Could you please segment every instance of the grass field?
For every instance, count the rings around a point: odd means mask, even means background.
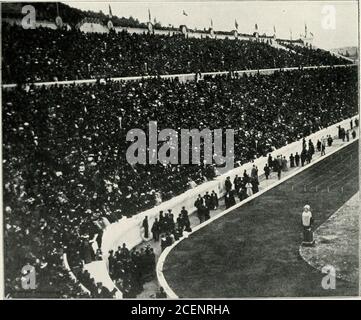
[[[324,290],[321,286],[323,274],[306,263],[299,255],[299,248],[302,238],[301,215],[304,204],[310,204],[315,220],[315,228],[320,225],[358,191],[358,140],[251,201],[229,213],[194,233],[177,245],[169,254],[164,264],[164,275],[169,285],[179,297],[235,297],[312,296],[346,296],[358,294],[358,281],[352,282],[337,280],[336,290]]]
[[[352,282],[357,282],[359,275],[359,261],[358,257],[359,241],[358,235],[359,227],[359,215],[360,211],[359,198],[359,191],[345,203],[345,204],[314,232],[314,239],[317,245],[310,247],[300,246],[300,253],[304,260],[308,262],[311,266],[320,270],[326,265],[331,265],[335,268],[337,277]]]

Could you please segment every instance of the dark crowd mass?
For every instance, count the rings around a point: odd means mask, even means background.
[[[204,39],[189,38],[179,35],[165,35],[131,34],[126,32],[102,34],[98,33],[84,33],[75,29],[70,31],[56,30],[41,27],[34,30],[26,30],[19,26],[11,26],[5,23],[2,29],[3,56],[2,63],[3,68],[2,77],[4,83],[21,83],[64,80],[89,79],[93,78],[154,75],[222,71],[226,70],[233,71],[237,70],[304,66],[313,65],[333,65],[350,63],[347,61],[336,57],[325,51],[306,48],[297,51],[280,49],[274,47],[267,43],[239,40],[202,38]]]
[[[242,164],[312,133],[351,116],[357,114],[357,69],[352,67],[312,70],[300,70],[289,72],[276,72],[271,75],[238,76],[233,74],[183,83],[177,80],[164,80],[157,78],[135,82],[122,82],[102,81],[93,85],[37,87],[25,85],[2,93],[3,145],[3,191],[5,224],[5,261],[6,293],[12,297],[51,295],[55,297],[83,297],[84,293],[70,279],[63,266],[62,256],[66,253],[71,268],[93,297],[108,297],[114,294],[92,279],[82,268],[83,264],[102,258],[100,249],[94,254],[91,249],[95,242],[101,247],[102,231],[107,221],[111,223],[128,217],[150,208],[216,176],[217,168],[212,165],[129,165],[125,155],[130,142],[125,141],[129,129],[140,128],[147,132],[148,121],[158,121],[158,129],[172,128],[178,131],[182,128],[235,129],[235,153],[236,165]],[[153,253],[148,249],[139,252],[122,248],[111,254],[111,275],[128,296],[134,296],[154,268],[145,266],[154,266]],[[149,225],[149,232],[166,247],[175,235],[169,212],[154,229]],[[21,289],[24,265],[34,265],[37,276],[37,288],[28,293]],[[209,219],[203,201],[214,208],[219,204],[210,194],[208,198],[196,204],[200,219]],[[190,226],[184,213],[176,225],[178,236]],[[245,186],[245,192],[256,187],[252,185]],[[234,200],[229,196],[228,207]]]

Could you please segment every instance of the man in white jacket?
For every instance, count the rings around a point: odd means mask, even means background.
[[[312,212],[310,211],[310,207],[309,205],[305,205],[304,208],[304,210],[302,214],[302,222],[303,226],[305,229],[309,229],[311,227],[312,221]]]
[[[304,208],[302,215],[303,235],[303,240],[302,245],[309,246],[314,244],[313,235],[313,233],[311,227],[313,222],[313,218],[311,210],[309,205],[305,205]]]

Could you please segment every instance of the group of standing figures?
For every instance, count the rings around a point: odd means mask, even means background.
[[[199,220],[200,224],[201,223],[209,219],[210,219],[210,210],[215,210],[217,209],[219,205],[218,196],[214,190],[213,190],[211,194],[208,193],[210,192],[206,192],[206,193],[203,197],[199,194],[194,204],[194,205],[197,209],[197,216]]]
[[[162,250],[183,236],[184,231],[188,232],[192,231],[188,215],[188,211],[183,206],[182,209],[176,220],[174,218],[174,214],[172,213],[172,209],[168,209],[168,212],[165,213],[162,211],[159,212],[159,217],[155,219],[150,230],[152,233],[153,240],[157,242],[161,241]],[[143,221],[142,226],[144,230],[144,238],[147,239],[149,238],[149,226],[148,217],[146,216]]]
[[[300,153],[296,152],[295,155],[291,153],[288,161],[285,156],[279,155],[277,157],[273,158],[271,154],[269,154],[267,163],[264,168],[264,172],[267,180],[270,176],[271,172],[277,172],[278,179],[281,179],[282,173],[288,171],[288,167],[292,168],[297,167],[301,165],[302,166],[311,162],[312,158],[315,153],[315,147],[311,139],[307,143],[305,139],[303,139],[302,144],[302,150]],[[321,151],[325,154],[326,143],[322,140],[317,142],[317,150]],[[332,139],[333,138],[329,137],[331,139],[328,145],[332,145]]]
[[[238,196],[240,201],[241,201],[254,194],[259,191],[259,184],[258,169],[256,165],[253,165],[250,176],[245,169],[242,177],[236,175],[233,181],[233,186],[229,176],[226,178],[225,187],[226,191],[225,198],[225,203],[226,209],[236,204],[235,198],[236,194]],[[234,188],[232,191],[232,186]]]

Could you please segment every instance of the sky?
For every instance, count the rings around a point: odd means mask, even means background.
[[[150,2],[138,1],[127,2],[117,1],[86,1],[82,2],[62,1],[71,6],[85,10],[109,12],[109,4],[114,15],[127,17],[132,16],[142,22],[148,22],[148,8],[151,13],[152,19],[156,18],[164,26],[173,25],[177,27],[182,24],[198,29],[209,28],[212,18],[214,30],[222,31],[235,30],[235,19],[238,24],[238,32],[243,33],[253,33],[257,23],[260,33],[272,34],[275,25],[277,37],[290,39],[291,31],[293,40],[305,32],[305,23],[308,31],[314,34],[314,45],[327,49],[358,45],[358,8],[357,1],[326,1],[250,1],[177,1],[172,1],[154,1]],[[184,9],[188,16],[182,15]]]

